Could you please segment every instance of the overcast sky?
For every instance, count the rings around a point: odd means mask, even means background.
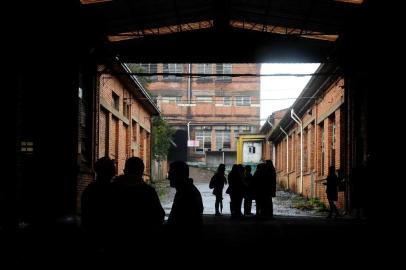
[[[275,111],[290,107],[306,85],[310,78],[310,76],[295,77],[296,76],[261,76],[261,104],[260,111],[261,125],[264,123],[266,118]],[[299,74],[307,74],[314,73],[317,68],[318,68],[319,64],[261,64],[261,74],[278,74],[282,73]]]

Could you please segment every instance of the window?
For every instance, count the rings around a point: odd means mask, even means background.
[[[223,105],[227,106],[231,106],[232,104],[232,97],[223,97]]]
[[[118,111],[119,111],[119,102],[120,104],[119,96],[114,92],[112,92],[112,107]]]
[[[181,103],[181,96],[169,96],[165,97],[162,97],[162,102],[165,103],[175,103],[177,104]]]
[[[198,64],[197,67],[197,73],[202,74],[212,74],[212,64]],[[199,77],[198,76],[197,81],[205,81],[212,80],[211,76],[205,76],[203,77]]]
[[[321,143],[321,156],[320,173],[322,175],[324,175],[324,170],[325,152],[325,139],[324,128],[324,124],[323,121],[321,125],[320,125]]]
[[[176,73],[180,74],[183,73],[183,64],[178,64],[174,63],[176,64],[163,64],[163,73],[168,73],[172,74]],[[182,77],[174,75],[165,75],[164,74],[163,79],[168,80],[182,80]]]
[[[132,121],[132,137],[133,143],[136,143],[137,141],[137,123],[134,121]]]
[[[236,106],[250,106],[251,104],[251,97],[249,96],[237,96],[236,99]]]
[[[335,166],[335,157],[336,139],[336,128],[335,117],[333,117],[330,119],[331,123],[331,150],[330,159],[331,157],[330,164],[331,166]]]
[[[223,76],[217,76],[216,79],[218,81],[231,81],[232,79],[232,77],[226,75],[231,75],[232,73],[232,65],[230,64],[216,64],[216,74],[219,75],[223,74]]]
[[[21,141],[21,152],[28,153],[32,153],[34,149],[34,144],[33,142]]]
[[[131,99],[129,98],[124,98],[123,107],[123,114],[126,118],[130,118],[130,109]]]
[[[309,146],[309,168],[310,170],[314,170],[314,134],[314,124],[309,124],[308,134]]]
[[[149,79],[153,81],[157,80],[157,74],[156,76],[157,70],[157,64],[147,63],[143,63],[138,65],[142,68],[140,72],[145,73],[149,73],[153,75],[149,76]]]
[[[230,137],[230,131],[228,130],[216,130],[216,147],[220,152],[220,150],[229,149],[231,148]]]
[[[210,96],[197,96],[196,99],[197,102],[200,103],[211,103],[212,101],[212,97]]]
[[[308,171],[308,130],[307,128],[303,130],[303,171],[306,172]]]
[[[249,153],[254,154],[256,150],[255,146],[249,146],[248,149],[249,149]]]
[[[199,142],[199,147],[196,148],[196,153],[200,154],[204,154],[206,150],[207,151],[210,151],[211,149],[211,129],[209,130],[197,130],[196,133],[196,140],[200,141]]]
[[[294,168],[294,135],[290,136],[289,137],[289,162],[290,168],[288,169],[293,170]]]
[[[237,127],[238,126],[234,127],[234,133],[235,137],[239,135],[241,133],[246,133],[251,132],[252,128],[253,127],[247,126],[239,126]]]

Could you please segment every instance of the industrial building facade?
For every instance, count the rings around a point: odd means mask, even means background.
[[[341,172],[348,182],[340,190],[337,205],[344,210],[348,203],[349,187],[348,176],[351,172],[346,158],[345,130],[346,122],[344,81],[343,77],[331,76],[323,80],[323,84],[315,83],[313,79],[292,106],[284,115],[279,123],[271,128],[267,138],[271,141],[278,181],[280,185],[304,196],[312,198],[316,197],[327,204],[326,189],[325,183],[329,166],[334,166],[336,170]],[[260,130],[267,130],[263,126]]]
[[[163,74],[150,77],[152,81],[148,88],[157,99],[159,107],[164,117],[176,130],[173,147],[169,154],[169,160],[185,160],[205,163],[209,166],[215,166],[222,162],[229,164],[236,163],[236,136],[240,133],[255,132],[259,129],[260,76],[241,76],[245,74],[260,74],[260,64],[170,64],[143,64],[144,68],[151,73]]]
[[[117,63],[109,65],[98,65],[97,69],[99,73],[95,80],[95,96],[91,97],[96,101],[93,109],[86,103],[87,87],[84,82],[79,91],[79,108],[80,112],[79,127],[79,138],[78,151],[80,172],[78,176],[77,195],[78,206],[84,189],[93,179],[92,164],[101,157],[107,156],[115,162],[117,175],[123,174],[125,162],[129,157],[136,156],[141,158],[145,163],[144,180],[148,181],[151,177],[151,141],[152,117],[159,114],[159,109],[135,76],[125,75],[129,71],[126,65]],[[90,138],[94,138],[94,145],[91,144]],[[95,121],[92,123],[93,116]]]

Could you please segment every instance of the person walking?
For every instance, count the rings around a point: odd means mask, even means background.
[[[225,175],[225,166],[224,164],[220,164],[217,169],[216,173],[213,176],[210,181],[209,188],[213,189],[213,193],[216,197],[215,204],[215,215],[219,217],[222,213],[223,205],[222,200],[223,202],[223,189],[227,182]]]

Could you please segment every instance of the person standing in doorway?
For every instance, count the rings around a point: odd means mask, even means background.
[[[337,201],[338,197],[338,178],[336,174],[335,173],[335,167],[330,165],[328,174],[325,185],[326,185],[326,192],[329,205],[330,208],[328,218],[332,217],[333,212],[335,213],[335,217],[339,217],[341,215],[340,214],[334,202],[335,201]]]

